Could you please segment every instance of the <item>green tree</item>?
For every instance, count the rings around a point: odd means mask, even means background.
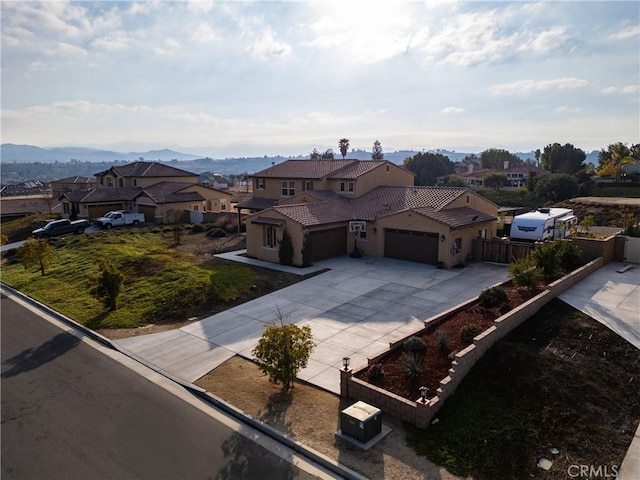
[[[508,179],[505,174],[501,173],[493,172],[495,173],[490,173],[483,177],[483,183],[485,187],[492,188],[499,192],[500,187],[508,185]]]
[[[278,243],[279,245],[279,252],[278,250],[280,264],[285,265],[292,265],[293,263],[294,250],[292,241],[291,237],[286,230],[284,230],[282,238]]]
[[[540,149],[536,149],[535,154],[536,163],[536,167],[539,167],[540,165],[541,150]]]
[[[313,342],[311,328],[307,326],[300,327],[292,324],[285,324],[279,310],[278,313],[280,325],[274,323],[266,325],[264,332],[252,352],[257,365],[263,373],[269,376],[270,381],[276,384],[282,383],[284,392],[294,388],[294,381],[299,370],[306,367],[312,351],[315,346]]]
[[[334,159],[334,153],[332,149],[330,148],[321,154],[321,159]]]
[[[117,309],[118,298],[122,290],[124,282],[124,274],[120,271],[107,259],[100,258],[95,261],[99,269],[99,274],[92,274],[88,277],[95,285],[92,291],[93,295],[102,300],[105,307],[109,310],[113,310]]]
[[[339,140],[339,149],[344,160],[346,157],[346,155],[348,151],[349,145],[349,139],[345,138],[343,138]]]
[[[316,148],[314,148],[310,155],[310,160],[320,160],[322,157],[320,153],[318,152]]]
[[[454,165],[447,156],[438,153],[426,152],[420,152],[415,155],[404,160],[404,166],[410,171],[416,174],[415,185],[435,185],[437,177],[453,173],[455,169]]]
[[[442,184],[446,186],[459,187],[465,187],[467,186],[467,182],[461,177],[457,175],[453,174],[445,177]]]
[[[586,158],[585,152],[569,143],[562,145],[558,143],[546,145],[542,154],[542,168],[550,171],[553,173],[559,173],[572,174],[577,172],[585,167],[584,163]]]
[[[508,150],[491,148],[481,152],[480,157],[482,168],[493,169],[503,170],[506,161],[509,166],[521,165],[522,161],[516,154],[511,154]]]
[[[638,159],[633,156],[633,152],[637,154],[638,146],[631,146],[637,151],[634,152],[622,142],[616,142],[618,143],[608,145],[607,149],[601,149],[598,155],[598,162],[600,166],[597,173],[602,176],[608,176],[607,174],[612,171],[615,172],[615,178],[616,182],[620,182],[623,168],[624,165],[637,163]]]
[[[26,269],[36,266],[40,269],[42,275],[45,276],[45,268],[49,266],[53,260],[54,254],[53,249],[46,239],[27,240],[24,245],[19,248],[19,255],[20,261]]]
[[[573,197],[577,191],[578,183],[575,176],[562,173],[558,174],[548,174],[537,177],[534,192],[544,202],[548,202],[555,203]]]
[[[371,158],[374,160],[381,160],[385,157],[384,156],[383,150],[379,141],[377,140],[376,140],[373,145],[372,149]]]

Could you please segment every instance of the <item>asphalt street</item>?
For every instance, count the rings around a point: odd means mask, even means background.
[[[193,406],[72,334],[64,331],[2,294],[1,301],[1,470],[2,479],[122,479],[127,478],[146,479],[305,479],[314,477],[290,463],[283,454],[278,455]]]

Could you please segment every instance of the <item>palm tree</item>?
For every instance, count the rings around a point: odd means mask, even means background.
[[[346,157],[346,155],[348,151],[349,145],[349,139],[343,138],[339,140],[339,148],[344,160]]]
[[[535,165],[539,168],[540,165],[539,162],[541,154],[541,150],[539,149],[538,148],[535,152],[535,156],[537,165]]]

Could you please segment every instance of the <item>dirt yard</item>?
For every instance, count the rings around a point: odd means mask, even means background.
[[[333,394],[301,382],[297,382],[292,394],[282,393],[281,386],[270,383],[253,362],[236,356],[200,379],[196,384],[247,413],[265,422],[304,444],[373,480],[380,479],[392,480],[455,479],[462,478],[450,474],[446,470],[431,463],[426,458],[417,456],[412,448],[407,446],[405,432],[401,422],[389,416],[384,416],[384,423],[392,428],[392,432],[373,448],[365,452],[343,440],[335,437],[339,424],[340,411],[350,405],[353,401],[346,402]]]

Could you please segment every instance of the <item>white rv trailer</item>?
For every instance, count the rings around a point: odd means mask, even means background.
[[[571,230],[577,223],[577,217],[573,214],[573,210],[562,208],[539,208],[538,210],[515,216],[512,223],[510,233],[510,239],[514,241],[524,241],[529,242],[551,240],[565,238],[569,235]]]

